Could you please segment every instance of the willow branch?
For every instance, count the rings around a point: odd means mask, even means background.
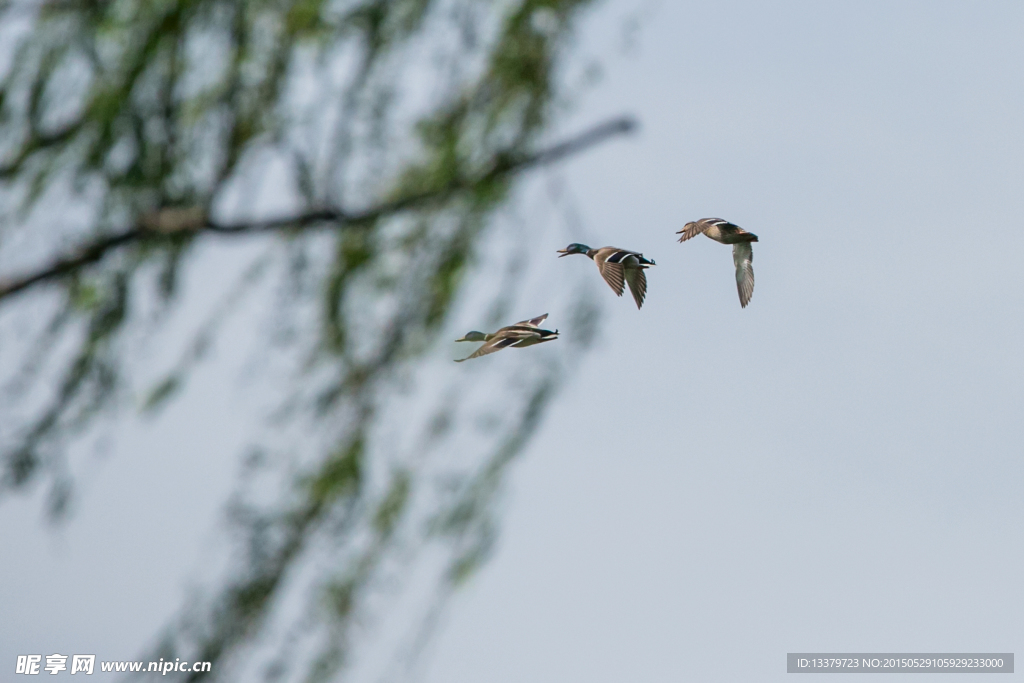
[[[637,127],[632,118],[620,117],[603,123],[563,142],[533,153],[499,157],[489,170],[475,177],[454,179],[442,187],[386,201],[361,211],[350,212],[337,208],[324,208],[286,217],[235,223],[219,223],[208,220],[194,209],[174,210],[170,217],[158,216],[140,221],[139,225],[120,233],[96,238],[35,272],[7,280],[0,280],[0,301],[39,285],[59,280],[101,260],[113,251],[134,243],[165,241],[183,233],[212,233],[224,235],[238,235],[278,231],[362,225],[405,211],[427,207],[485,183],[505,179],[528,169],[557,162],[581,152],[613,137],[631,132]]]

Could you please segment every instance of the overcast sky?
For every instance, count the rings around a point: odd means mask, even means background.
[[[637,137],[607,145],[559,169],[592,236],[656,259],[642,312],[601,285],[608,300],[605,334],[563,393],[508,483],[501,541],[492,562],[455,598],[419,675],[427,683],[573,681],[783,680],[787,651],[1023,652],[1024,390],[1024,296],[1019,263],[1024,244],[1024,6],[1018,2],[791,2],[663,2],[643,18],[634,51],[621,54],[623,20],[633,3],[607,2],[586,23],[579,54],[600,57],[606,77],[579,102],[563,129],[576,130],[608,115],[632,111],[643,123]],[[40,524],[38,500],[8,499],[1,508],[0,663],[27,652],[98,652],[102,658],[132,658],[182,602],[236,471],[235,447],[244,426],[208,406],[230,405],[231,381],[212,370],[197,380],[208,403],[175,406],[159,424],[123,434],[119,448],[147,456],[109,462],[84,484],[74,520],[56,532]],[[702,237],[678,245],[674,231],[703,216],[723,216],[760,236],[753,253],[757,285],[749,308],[738,305],[730,248]],[[565,245],[561,231],[535,247],[544,256]],[[561,261],[564,268],[597,270],[578,255]],[[110,606],[127,602],[137,607],[113,620]],[[135,476],[155,484],[114,489]],[[111,550],[129,537],[133,553]],[[126,523],[124,509],[141,511]]]
[[[639,113],[641,135],[573,162],[565,174],[591,231],[608,244],[644,252],[659,264],[649,272],[649,301],[639,313],[627,300],[613,302],[602,346],[588,357],[512,479],[502,541],[495,560],[457,600],[426,670],[428,682],[783,680],[787,651],[1024,651],[1024,523],[1024,359],[1024,290],[1020,273],[1024,235],[1024,6],[1019,3],[664,2],[644,24],[633,57],[608,61],[607,78],[578,111],[578,121],[625,109]],[[729,248],[702,237],[677,245],[673,231],[703,216],[723,216],[760,236],[754,247],[755,294],[747,310],[738,305]],[[597,55],[617,42],[614,2],[592,23],[583,50]]]

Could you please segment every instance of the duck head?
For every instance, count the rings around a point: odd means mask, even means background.
[[[577,243],[571,243],[564,249],[556,251],[560,254],[559,258],[572,254],[585,254],[591,250],[589,246]]]
[[[467,333],[461,338],[454,341],[458,342],[482,342],[486,341],[487,334],[477,331],[471,331]]]

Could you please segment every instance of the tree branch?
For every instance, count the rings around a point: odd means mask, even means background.
[[[484,182],[506,178],[528,169],[561,161],[615,136],[632,132],[636,126],[635,120],[627,117],[621,117],[600,124],[574,137],[537,152],[523,155],[501,157],[490,170],[475,178],[453,180],[443,187],[387,201],[365,210],[351,213],[335,208],[318,209],[298,215],[257,221],[223,224],[206,220],[202,214],[190,209],[174,209],[171,216],[158,215],[143,218],[140,224],[121,233],[97,238],[35,272],[7,280],[0,280],[0,302],[13,295],[39,285],[61,279],[103,259],[108,253],[132,243],[162,241],[184,233],[212,233],[226,235],[252,234],[279,230],[365,224],[381,218],[441,201]]]

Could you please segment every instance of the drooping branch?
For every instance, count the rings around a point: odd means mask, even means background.
[[[323,208],[293,216],[237,223],[217,223],[206,219],[204,213],[189,209],[178,209],[168,216],[155,215],[143,218],[139,225],[117,234],[100,237],[59,258],[35,272],[0,282],[0,302],[15,294],[48,282],[59,280],[103,259],[109,253],[133,243],[162,241],[183,233],[213,233],[225,235],[238,235],[277,231],[361,225],[405,211],[424,207],[486,183],[504,179],[531,168],[551,164],[572,156],[615,136],[632,132],[637,125],[631,117],[620,117],[600,124],[578,135],[534,153],[500,156],[490,169],[476,177],[455,179],[438,188],[386,201],[362,211],[348,212],[339,208]]]

